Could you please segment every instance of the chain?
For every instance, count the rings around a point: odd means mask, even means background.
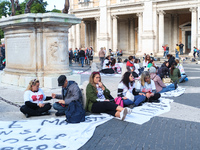
[[[0,96],[0,100],[1,100],[11,105],[15,106],[19,108],[22,106],[17,104],[16,104],[12,102],[1,97]]]

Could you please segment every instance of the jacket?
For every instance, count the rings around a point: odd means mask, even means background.
[[[161,79],[165,76],[169,76],[169,68],[166,68],[168,67],[164,64],[162,64],[160,68],[158,70],[158,74],[160,75]]]
[[[93,86],[91,85],[93,84],[89,83],[86,88],[86,111],[90,111],[91,112],[92,107],[93,103],[95,103],[98,101],[95,99],[99,98],[97,96],[97,89]],[[104,84],[105,89],[104,91],[104,95],[106,99],[109,99],[110,92],[105,86]]]
[[[85,57],[85,53],[82,49],[79,53],[79,57]]]
[[[166,86],[162,81],[160,77],[154,73],[151,73],[150,76],[153,81],[154,81],[156,88],[156,92],[160,92],[164,86],[165,88]]]
[[[176,67],[173,71],[173,75],[172,75],[170,70],[170,77],[173,82],[176,82],[176,80],[178,84],[179,83],[179,79],[181,76],[180,70],[177,68]]]
[[[131,72],[133,68],[134,71],[135,69],[134,63],[133,63],[129,60],[128,62],[127,60],[126,67],[128,72]]]
[[[60,95],[58,94],[57,93],[55,98],[58,99],[63,99],[65,101],[65,105],[67,105],[72,101],[76,100],[80,102],[82,104],[83,104],[82,99],[82,94],[80,89],[75,81],[68,81],[68,84],[66,88],[62,88],[62,94]]]
[[[100,50],[99,53],[99,57],[105,57],[105,53],[104,50]]]
[[[171,56],[173,57],[170,57],[168,61],[169,63],[169,64],[168,68],[172,67],[171,66],[175,61],[175,57]]]

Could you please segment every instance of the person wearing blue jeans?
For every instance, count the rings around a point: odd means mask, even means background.
[[[80,57],[80,60],[83,68],[84,65],[84,61],[85,57]]]
[[[134,95],[134,101],[127,99],[126,99],[123,101],[125,106],[133,105],[137,106],[141,103],[144,102],[146,97],[143,95]]]
[[[187,76],[188,75],[182,74],[181,75],[181,79],[180,77],[179,83],[183,82],[184,80]]]
[[[173,84],[171,84],[167,86],[162,88],[162,90],[158,93],[162,93],[170,91],[175,90],[175,84],[171,83]]]
[[[124,74],[122,79],[118,86],[118,94],[116,94],[120,97],[122,97],[123,101],[125,106],[130,106],[128,107],[132,108],[139,105],[141,103],[145,101],[146,97],[145,98],[144,94],[140,93],[136,93],[135,90],[135,85],[134,78],[131,72],[125,72],[125,74]],[[134,95],[134,100],[130,100],[130,96],[129,98],[127,92],[129,92]]]

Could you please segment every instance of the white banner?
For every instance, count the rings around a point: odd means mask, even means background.
[[[55,118],[39,120],[5,121],[0,121],[0,149],[3,150],[55,150],[53,149],[75,150],[79,148],[85,144],[92,136],[97,126],[104,123],[109,120],[113,118],[113,117],[106,114],[101,115],[94,115],[86,116],[86,121],[81,123],[75,124],[68,124],[65,120],[65,118]]]

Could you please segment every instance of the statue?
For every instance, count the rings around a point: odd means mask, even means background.
[[[14,5],[14,0],[11,0],[12,7],[12,11],[11,16],[14,16],[15,14],[15,5],[16,3],[16,7],[18,11],[20,8],[20,6],[18,0],[15,1],[15,3]],[[26,4],[25,13],[30,13],[30,9],[32,4],[33,4],[34,0],[29,0]],[[64,6],[63,13],[64,13],[68,14],[69,6],[69,0],[65,0],[65,5]]]
[[[69,6],[69,0],[65,0],[65,5],[64,6],[63,13],[64,13],[68,14]]]
[[[12,11],[11,16],[14,16],[15,14],[15,3],[16,5],[16,9],[19,10],[20,10],[20,7],[19,2],[20,1],[16,0],[14,5],[14,0],[11,0],[12,10],[11,8]]]
[[[25,13],[30,13],[30,9],[32,4],[34,1],[35,0],[29,0],[26,4]]]

